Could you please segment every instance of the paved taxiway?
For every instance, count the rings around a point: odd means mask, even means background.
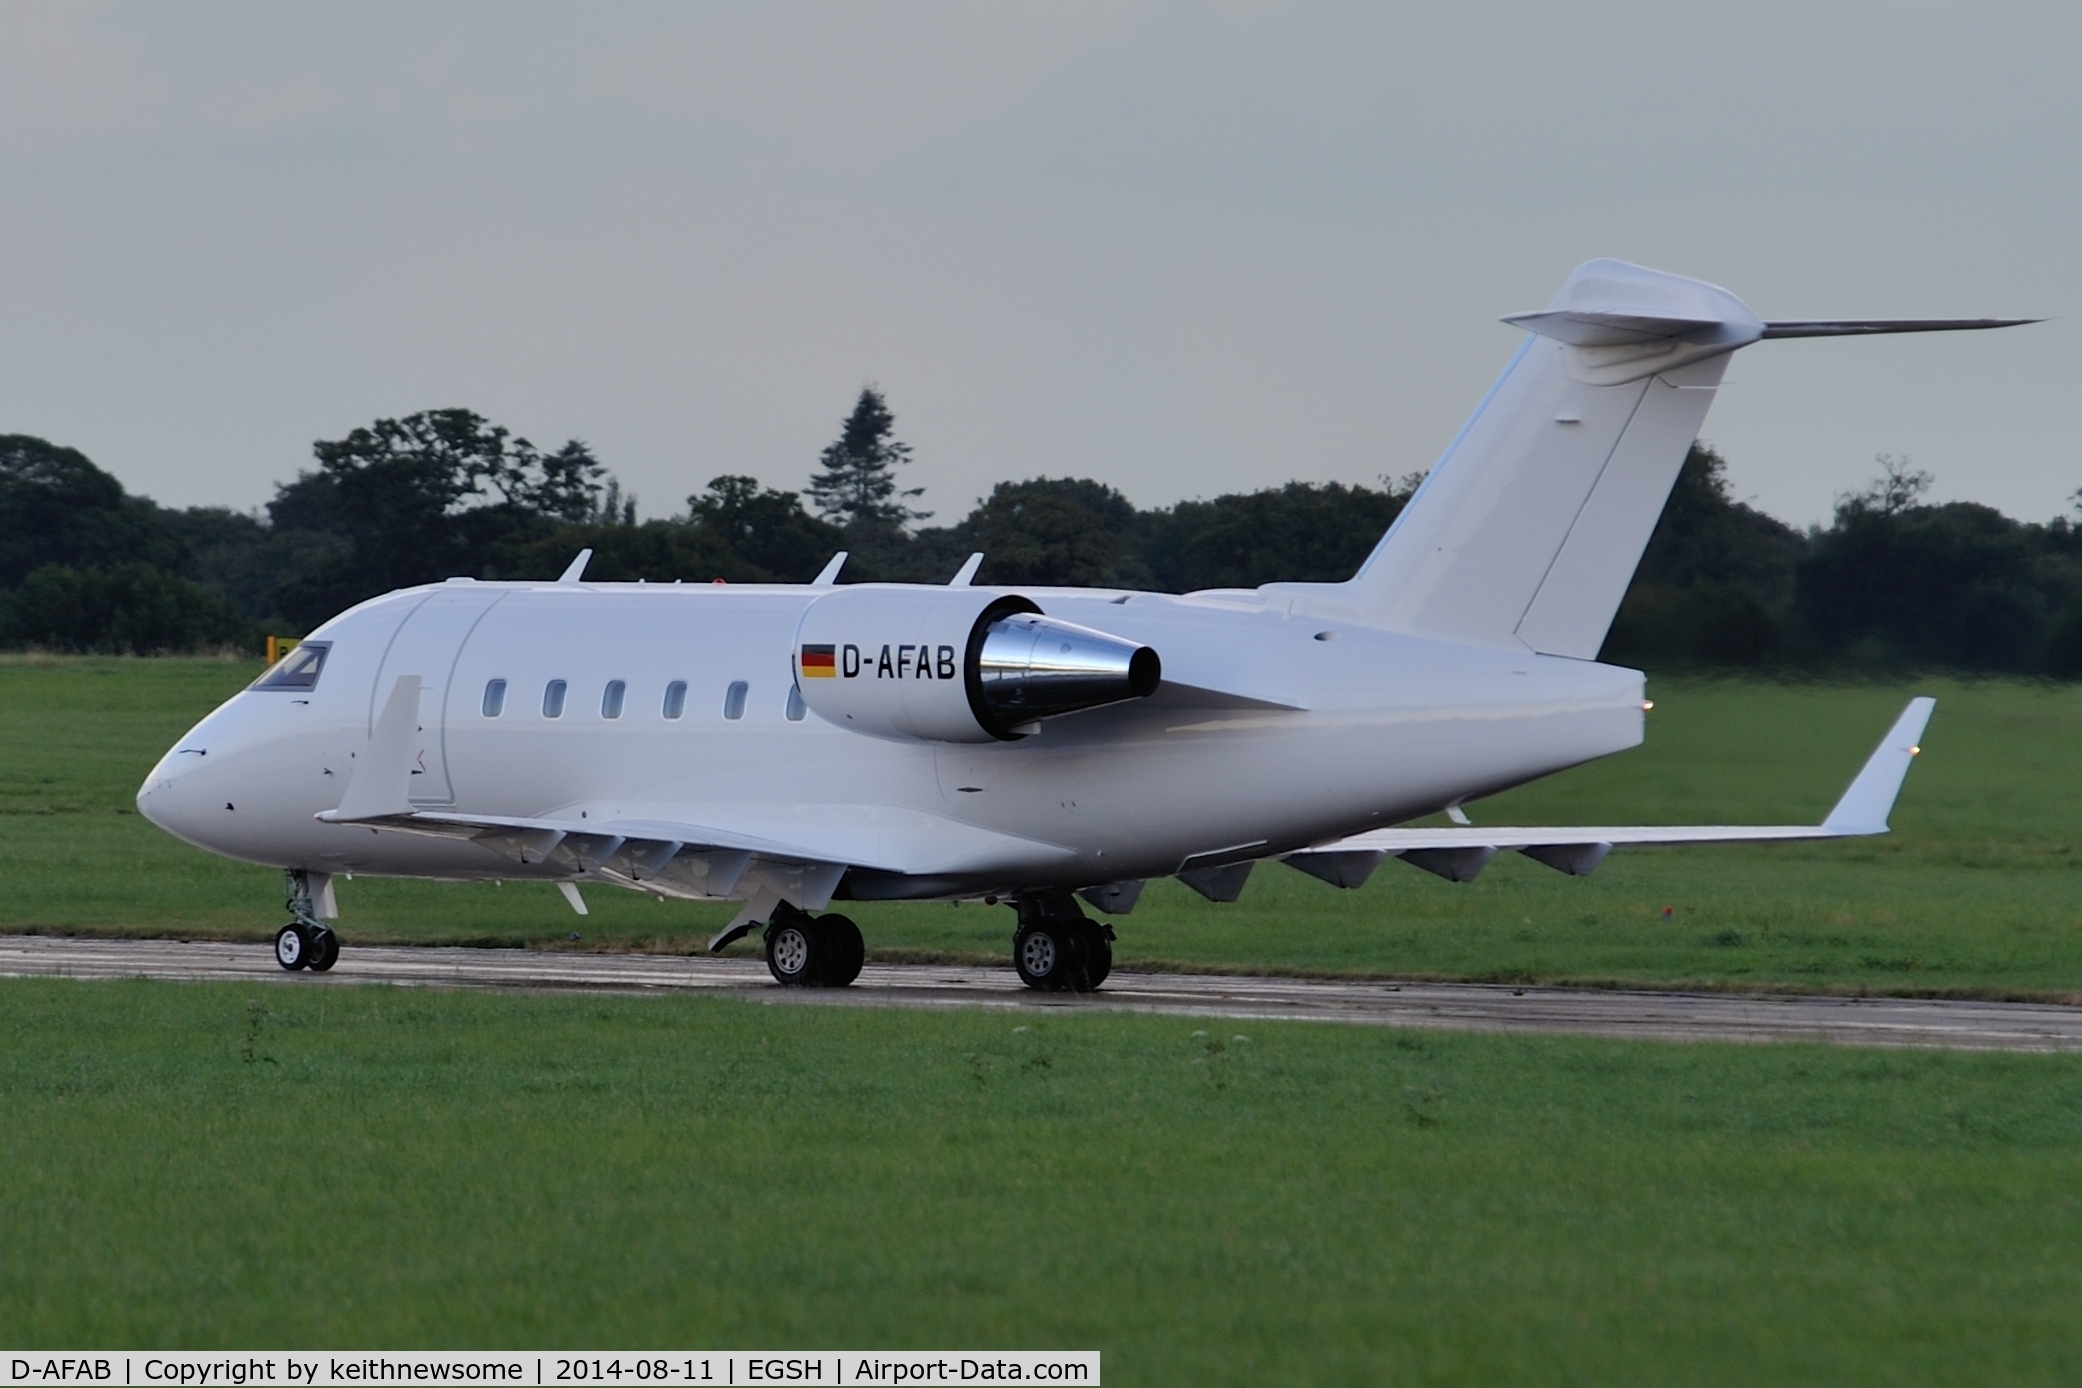
[[[1992,1002],[1645,992],[1116,972],[1099,993],[1085,997],[1031,992],[1006,967],[869,964],[854,987],[840,990],[781,989],[757,960],[492,949],[349,946],[328,976],[280,971],[268,945],[0,936],[0,976],[140,977],[251,981],[303,987],[361,984],[619,992],[694,990],[774,1003],[928,1007],[980,1007],[1027,1011],[1116,1010],[1236,1019],[1297,1019],[1476,1031],[1568,1033],[1669,1040],[1816,1041],[1862,1045],[2053,1051],[2082,1050],[2082,1007]]]

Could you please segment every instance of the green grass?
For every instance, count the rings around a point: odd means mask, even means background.
[[[0,981],[0,1342],[97,1347],[416,1346],[1099,1347],[1112,1383],[2073,1383],[2082,1365],[2082,1058],[1404,1034],[1383,1029],[1077,1014],[1036,1017],[775,1006],[728,1000],[478,995],[375,988]]]
[[[1650,1044],[1115,1016],[852,1011],[696,998],[622,999],[33,980],[0,982],[0,1341],[66,1345],[1100,1347],[1115,1383],[2063,1383],[2082,1366],[2082,1058]],[[1240,904],[1216,907],[1162,882],[1120,926],[1123,961],[1330,972],[2063,995],[2082,991],[2069,832],[2082,791],[2082,694],[2049,685],[1936,683],[1942,704],[1887,840],[1869,844],[1619,853],[1586,882],[1507,858],[1469,888],[1390,864],[1358,894],[1264,867]],[[276,877],[192,851],[139,820],[129,798],[155,756],[254,669],[225,661],[0,661],[0,928],[262,938],[278,919]],[[1813,818],[1825,809],[1909,691],[1697,681],[1659,686],[1648,747],[1472,808],[1488,822]],[[692,947],[725,912],[597,890],[581,922],[548,889],[360,881],[342,887],[348,940],[472,940],[567,948]],[[1010,925],[1002,909],[906,906],[857,911],[880,952],[999,957]]]
[[[2082,819],[2082,688],[2029,682],[1924,680],[1897,687],[1687,679],[1656,683],[1647,746],[1470,807],[1479,823],[1811,821],[1824,813],[1911,692],[1935,692],[1941,703],[1885,840],[1830,844],[1617,851],[1590,880],[1570,880],[1515,855],[1502,856],[1477,883],[1460,887],[1390,862],[1363,891],[1343,894],[1278,865],[1260,866],[1241,903],[1212,906],[1173,882],[1153,883],[1135,913],[1117,921],[1122,965],[1562,982],[2071,998],[2082,996],[2082,876],[2073,836]],[[152,761],[194,720],[251,677],[258,666],[217,660],[13,659],[0,671],[0,929],[262,938],[280,922],[278,878],[189,849],[139,819],[130,800]],[[576,919],[548,887],[362,881],[340,886],[347,941],[484,942],[563,948],[695,949],[731,908],[666,903],[603,889],[589,893],[593,916]],[[1009,947],[1010,912],[970,905],[869,905],[852,909],[877,956],[1000,959]]]

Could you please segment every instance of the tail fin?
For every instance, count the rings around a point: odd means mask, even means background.
[[[1579,267],[1548,310],[1504,320],[1531,330],[1531,336],[1357,575],[1328,604],[1365,624],[1594,659],[1734,350],[1759,339],[1765,327],[1733,294],[1708,284],[1608,259]]]
[[[1733,352],[1760,339],[1991,328],[2036,319],[1760,321],[1734,294],[1710,284],[1614,260],[1593,260],[1576,269],[1546,311],[1513,315],[1503,320],[1531,331],[1528,340],[1356,576],[1345,584],[1271,584],[1263,590],[1268,601],[1371,625],[1587,659],[1596,657]]]

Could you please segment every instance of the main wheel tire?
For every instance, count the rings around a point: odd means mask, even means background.
[[[799,915],[769,923],[765,933],[765,955],[771,975],[783,986],[810,986],[818,982],[820,970],[826,950],[822,949],[815,923]]]
[[[1087,923],[1085,931],[1087,987],[1092,990],[1098,989],[1110,973],[1113,960],[1111,943],[1107,935],[1107,927],[1097,922]]]
[[[864,962],[864,940],[855,922],[843,915],[833,913],[818,918],[815,923],[816,947],[823,960],[820,982],[823,987],[848,987],[858,977]]]
[[[1014,937],[1014,964],[1021,978],[1030,988],[1047,991],[1089,991],[1093,985],[1090,980],[1090,951],[1083,922],[1040,921],[1021,926]]]
[[[1048,925],[1021,925],[1016,932],[1013,944],[1013,963],[1022,981],[1031,989],[1048,990],[1054,987],[1063,952],[1059,938]]]
[[[287,971],[295,971],[308,966],[312,953],[312,942],[306,928],[293,922],[281,928],[275,939],[275,958],[279,966]]]
[[[323,928],[313,934],[312,951],[305,966],[312,972],[325,972],[330,970],[338,960],[340,947],[337,935],[330,928]]]

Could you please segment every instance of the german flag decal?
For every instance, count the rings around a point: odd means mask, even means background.
[[[836,676],[835,646],[831,644],[806,644],[801,648],[800,663],[800,672],[803,678],[832,678]]]

